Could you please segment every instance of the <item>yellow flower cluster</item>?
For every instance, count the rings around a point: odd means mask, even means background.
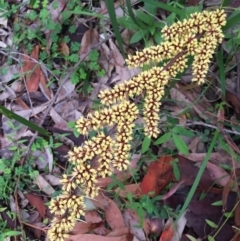
[[[116,132],[115,139],[113,139],[102,132],[100,132],[90,140],[86,141],[82,147],[76,147],[71,151],[69,151],[69,160],[73,165],[73,169],[70,175],[64,174],[61,180],[62,186],[63,194],[55,199],[52,199],[49,207],[51,212],[55,214],[56,218],[53,220],[52,225],[48,232],[50,240],[55,240],[62,241],[69,235],[67,235],[72,228],[76,218],[80,218],[80,216],[84,215],[84,198],[74,194],[79,192],[83,195],[94,199],[99,194],[99,187],[96,185],[97,177],[103,177],[111,175],[114,168],[116,168],[121,171],[126,169],[129,165],[129,155],[131,146],[129,142],[132,140],[132,134],[134,126],[134,122],[138,116],[138,109],[134,104],[124,100],[123,102],[110,108],[95,112],[88,115],[88,118],[82,118],[77,121],[76,125],[80,133],[85,134],[92,130],[98,130],[105,125],[111,126],[116,125]],[[98,158],[94,166],[92,162],[94,157]]]
[[[172,65],[169,74],[171,78],[175,77],[177,73],[182,72],[186,66],[188,55],[194,56],[193,67],[193,81],[196,81],[200,84],[204,82],[208,68],[208,65],[218,43],[222,43],[223,35],[221,27],[226,24],[226,16],[223,10],[217,10],[215,11],[204,11],[200,13],[194,13],[190,15],[190,18],[183,21],[179,21],[169,26],[165,26],[162,30],[162,35],[166,41],[159,45],[146,48],[141,52],[137,52],[135,56],[129,56],[126,61],[129,67],[133,67],[142,66],[151,62],[161,62],[164,60],[174,59],[179,53],[182,53],[182,58],[178,60],[178,64],[175,60],[174,69]]]
[[[200,83],[204,83],[210,60],[218,43],[222,42],[223,36],[221,28],[226,22],[226,16],[222,10],[217,10],[212,12],[204,11],[201,13],[195,13],[191,15],[190,19],[175,23],[162,29],[162,34],[166,41],[157,46],[146,48],[141,52],[136,52],[135,56],[129,56],[126,61],[129,67],[142,66],[146,64],[160,62],[164,61],[161,67],[154,67],[148,71],[144,71],[127,82],[117,85],[111,90],[107,90],[100,92],[99,97],[105,108],[101,110],[88,114],[87,118],[80,118],[76,123],[76,127],[80,134],[87,135],[92,129],[99,133],[89,140],[85,141],[84,145],[69,151],[69,160],[72,165],[72,172],[68,175],[64,174],[61,181],[63,193],[58,197],[52,200],[49,207],[51,212],[55,215],[48,233],[51,241],[64,241],[75,224],[75,219],[84,215],[85,211],[84,200],[84,195],[94,199],[99,194],[99,188],[96,184],[98,177],[103,177],[111,175],[114,168],[120,170],[125,170],[129,165],[132,135],[135,120],[138,118],[139,112],[137,106],[128,99],[143,94],[145,95],[145,99],[143,111],[144,129],[146,135],[150,137],[157,137],[159,133],[158,123],[159,121],[160,100],[164,94],[164,88],[170,79],[176,77],[177,73],[182,72],[187,67],[188,55],[193,56],[193,81]],[[116,129],[112,138],[105,135],[102,129],[108,126],[112,126]]]

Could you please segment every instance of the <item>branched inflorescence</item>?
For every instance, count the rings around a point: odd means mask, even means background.
[[[126,62],[129,67],[140,67],[146,64],[151,64],[162,62],[162,67],[154,67],[150,70],[144,71],[127,82],[117,85],[111,90],[102,91],[99,95],[102,104],[106,106],[104,109],[89,114],[87,118],[82,118],[77,121],[76,126],[80,134],[86,135],[92,130],[98,131],[97,135],[91,139],[85,142],[83,146],[74,148],[69,154],[69,160],[73,167],[70,175],[64,174],[61,181],[63,193],[59,196],[51,201],[50,206],[50,210],[55,216],[52,222],[52,225],[48,232],[50,240],[59,241],[63,241],[75,225],[76,219],[84,215],[84,195],[93,198],[98,195],[99,189],[96,183],[98,177],[103,177],[111,175],[114,169],[125,170],[129,165],[132,135],[135,120],[139,117],[139,112],[137,106],[129,101],[129,99],[144,93],[145,95],[143,114],[144,126],[145,134],[150,137],[157,137],[159,133],[158,123],[159,119],[160,101],[164,93],[164,89],[166,84],[179,73],[184,71],[187,66],[188,56],[193,56],[193,80],[200,84],[204,84],[210,61],[218,43],[222,42],[224,36],[221,29],[226,23],[226,16],[223,10],[217,10],[210,12],[206,11],[192,14],[189,19],[167,26],[162,29],[162,35],[166,41],[156,46],[145,48],[142,52],[138,52],[133,56],[129,56]],[[103,127],[116,125],[116,132],[113,138],[104,134]]]

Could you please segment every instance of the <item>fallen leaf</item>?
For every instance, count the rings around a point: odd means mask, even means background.
[[[213,181],[214,181],[219,185],[223,187],[226,186],[229,181],[230,177],[230,175],[222,168],[216,165],[209,162],[208,162],[206,167],[208,171],[210,176],[212,177]]]
[[[81,222],[77,222],[74,227],[71,231],[71,235],[74,235],[83,234],[95,229],[102,225],[103,222],[102,221],[97,223]]]
[[[43,219],[45,218],[46,208],[46,207],[42,198],[41,197],[31,193],[26,193],[28,194],[25,194],[26,199],[29,201],[31,205],[37,209],[40,215]]]
[[[135,183],[133,184],[125,185],[124,188],[124,190],[123,190],[120,188],[119,187],[115,189],[115,191],[119,196],[124,198],[127,197],[128,192],[129,193],[131,193],[133,197],[139,195],[137,194],[141,193],[141,191],[139,183]]]
[[[170,218],[165,225],[164,229],[160,238],[159,241],[171,241],[174,236],[174,225],[172,220]]]
[[[140,185],[141,190],[141,194],[150,194],[148,193],[153,192],[155,193],[150,195],[152,196],[156,196],[157,195],[169,184],[173,177],[173,174],[172,165],[169,163],[174,160],[174,158],[170,156],[163,156],[156,161],[152,162],[149,167],[149,169],[147,173],[144,177],[142,182]]]
[[[32,59],[38,61],[39,55],[39,49],[40,49],[39,45],[36,45],[33,49],[32,54],[31,52],[30,58],[25,52],[24,59],[24,64],[20,71],[21,74],[25,75],[26,83],[27,90],[30,92],[37,91],[37,90],[39,86],[40,77],[40,73],[41,69],[39,64],[35,63]],[[22,78],[24,78],[23,76]]]
[[[124,222],[122,214],[119,208],[115,202],[102,194],[99,195],[99,196],[95,198],[94,204],[98,207],[99,203],[104,210],[105,217],[108,224],[111,228],[112,230],[123,227],[127,227],[126,226]]]
[[[35,184],[36,183],[38,185],[39,189],[50,196],[56,191],[52,188],[52,187],[41,175],[37,175],[36,178]]]
[[[131,234],[124,235],[119,237],[110,237],[97,235],[91,234],[80,234],[76,235],[73,235],[66,239],[68,241],[94,241],[92,240],[101,241],[132,241],[133,239],[133,235]]]
[[[139,217],[138,216],[135,211],[129,209],[125,209],[127,210],[124,210],[123,215],[125,222],[127,226],[131,231],[137,239],[141,241],[146,240],[146,235],[148,235],[149,231],[149,225],[146,219],[143,220],[143,228],[139,227],[140,225]]]
[[[53,96],[53,94],[49,86],[47,86],[47,80],[45,75],[42,70],[41,68],[40,73],[40,85],[39,85],[41,90],[45,97],[49,100],[51,100]]]
[[[106,228],[100,215],[97,211],[87,211],[85,214],[85,218],[86,222],[92,223],[96,224],[94,223],[102,223],[102,225],[98,227],[93,230],[94,233],[102,236],[105,236],[111,231]]]

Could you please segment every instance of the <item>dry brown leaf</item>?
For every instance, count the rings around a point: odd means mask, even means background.
[[[131,234],[124,235],[119,237],[110,237],[97,235],[91,234],[80,234],[78,235],[73,235],[66,239],[68,241],[132,241],[133,239],[133,235]]]
[[[85,218],[86,222],[91,223],[102,223],[102,225],[101,226],[94,229],[94,233],[102,236],[105,236],[111,231],[107,229],[103,223],[103,221],[101,217],[97,211],[87,211],[85,215]]]
[[[111,228],[113,230],[118,229],[116,228],[126,227],[126,226],[123,219],[122,214],[116,203],[114,201],[107,197],[102,194],[95,198],[94,204],[97,206],[99,206],[99,205],[104,209],[105,215],[106,220],[108,224]]]
[[[108,234],[107,236],[110,237],[115,237],[122,236],[126,234],[129,234],[130,232],[129,228],[127,227],[122,227],[117,229],[116,229],[109,233]]]
[[[61,42],[59,45],[59,49],[61,53],[65,56],[67,56],[71,53],[70,52],[68,45],[64,42]]]
[[[36,45],[33,49],[32,54],[31,52],[30,58],[25,52],[24,59],[24,63],[23,68],[20,69],[20,74],[21,74],[25,75],[26,83],[27,88],[29,92],[32,92],[37,90],[39,86],[40,77],[40,73],[41,69],[39,65],[31,60],[34,59],[38,61],[39,55],[39,49],[40,49],[39,45]]]
[[[99,35],[96,29],[90,29],[86,31],[82,39],[81,43],[81,47],[79,51],[79,54],[80,56],[85,54],[89,52],[92,48],[95,45],[99,43]]]
[[[227,200],[230,190],[231,192],[233,182],[232,177],[231,177],[227,183],[223,188],[222,195],[222,199],[223,205],[222,203],[223,209],[223,211],[225,211],[227,202]]]
[[[139,217],[134,210],[126,209],[125,211],[124,209],[123,215],[126,225],[131,231],[137,239],[142,241],[147,239],[146,235],[148,235],[150,231],[149,226],[148,220],[145,217],[143,220],[143,228],[135,227],[140,225],[140,222]]]
[[[230,175],[222,168],[216,165],[211,163],[207,163],[207,167],[206,167],[209,173],[209,174],[216,183],[223,187],[226,186],[229,181],[230,177]]]
[[[95,229],[102,225],[103,222],[102,221],[98,223],[81,222],[77,222],[74,227],[71,231],[71,235],[74,235],[83,234]]]
[[[42,198],[41,197],[31,193],[26,193],[28,194],[25,194],[26,199],[28,199],[28,200],[32,206],[36,208],[38,211],[40,215],[43,219],[45,218],[46,208],[45,204],[44,203]]]
[[[115,189],[115,192],[121,197],[125,197],[123,198],[127,197],[128,192],[129,193],[131,193],[133,197],[136,196],[138,196],[139,193],[141,193],[141,191],[139,183],[135,183],[133,184],[125,185],[124,188],[124,190],[123,190],[120,188],[119,187]]]
[[[155,196],[157,195],[169,184],[173,177],[173,174],[172,165],[169,163],[174,160],[174,158],[170,156],[163,156],[156,161],[152,162],[149,167],[149,169],[147,173],[144,177],[142,183],[140,184],[141,190],[141,194],[149,194],[151,191],[151,196]]]
[[[50,196],[56,191],[52,188],[52,187],[41,175],[37,175],[36,178],[35,184],[36,183],[38,185],[39,189]]]
[[[47,81],[45,76],[41,68],[40,73],[40,88],[45,97],[49,100],[51,100],[53,95],[51,90],[47,85]]]

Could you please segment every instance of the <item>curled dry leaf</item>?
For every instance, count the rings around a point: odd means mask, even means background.
[[[155,196],[159,194],[169,183],[172,179],[173,178],[173,174],[172,165],[169,163],[174,160],[173,157],[169,156],[163,156],[156,161],[152,162],[149,167],[149,169],[147,173],[144,177],[142,182],[140,185],[141,190],[141,194],[147,194],[151,193],[151,197],[152,196]]]
[[[43,219],[45,218],[46,208],[46,207],[42,198],[41,197],[31,193],[26,193],[28,194],[25,194],[26,199],[29,201],[31,205],[37,209],[40,215]]]

